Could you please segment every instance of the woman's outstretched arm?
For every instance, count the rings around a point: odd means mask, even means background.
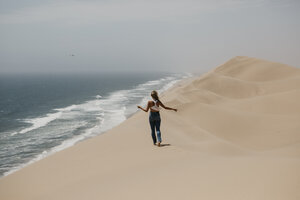
[[[171,110],[175,110],[173,111],[177,112],[177,109],[165,106],[160,100],[159,103],[164,109]]]
[[[148,112],[148,111],[150,107],[150,100],[147,105],[146,109],[145,109],[140,106],[138,106],[136,107],[146,112]]]

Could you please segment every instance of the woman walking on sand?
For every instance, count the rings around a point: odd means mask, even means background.
[[[151,92],[151,96],[153,100],[154,101],[148,101],[148,103],[146,109],[145,109],[140,106],[136,106],[140,109],[146,112],[150,109],[149,119],[151,130],[151,132],[154,146],[155,145],[160,146],[160,145],[162,141],[161,137],[160,126],[161,120],[159,111],[161,110],[160,106],[168,110],[173,110],[177,112],[177,109],[172,108],[165,106],[159,99],[158,94],[155,90]],[[155,129],[157,134],[157,140],[156,138]]]

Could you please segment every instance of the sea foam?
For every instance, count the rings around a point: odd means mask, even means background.
[[[137,111],[136,105],[144,105],[150,99],[149,93],[154,89],[162,92],[173,86],[177,82],[181,79],[192,75],[188,74],[183,75],[177,75],[165,77],[160,79],[146,82],[127,90],[120,90],[112,92],[108,95],[104,96],[97,95],[92,99],[81,104],[72,105],[62,108],[53,109],[52,113],[49,113],[44,116],[31,119],[24,119],[24,121],[32,125],[14,133],[19,134],[29,133],[35,131],[38,139],[43,136],[48,140],[52,138],[65,138],[59,144],[47,149],[42,150],[41,152],[27,162],[20,164],[12,168],[8,172],[4,172],[4,176],[10,174],[28,165],[66,148],[70,147],[79,142],[86,139],[100,134],[116,126],[125,121],[127,117]],[[92,118],[93,123],[89,122]],[[76,130],[79,133],[75,133]],[[56,136],[52,134],[57,134]]]

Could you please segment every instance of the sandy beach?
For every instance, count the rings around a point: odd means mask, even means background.
[[[161,110],[163,147],[153,146],[148,121],[148,115],[140,110],[123,123],[103,134],[79,143],[72,147],[59,152],[0,179],[0,200],[52,200],[101,199],[105,200],[116,199],[136,199],[140,200],[161,199],[173,199],[238,200],[300,200],[300,69],[283,64],[253,58],[238,56],[201,76],[180,82],[161,96],[162,101],[169,106],[177,108],[179,112]]]

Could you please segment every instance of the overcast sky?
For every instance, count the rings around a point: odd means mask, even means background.
[[[0,73],[19,73],[78,72],[152,70],[202,72],[218,66],[234,56],[241,55],[266,59],[284,63],[300,68],[300,0],[146,0],[23,0],[0,0]]]

